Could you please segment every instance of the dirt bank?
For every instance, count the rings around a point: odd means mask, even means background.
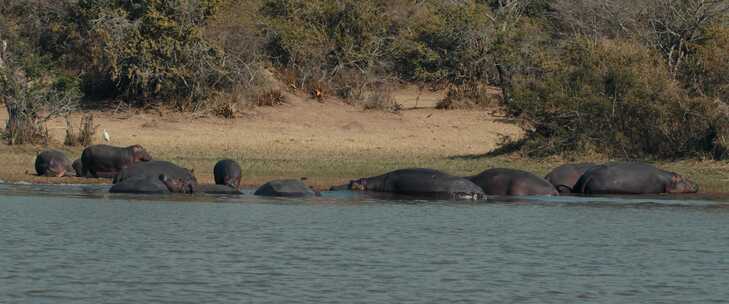
[[[99,127],[96,142],[102,142],[100,133],[104,128],[111,136],[111,144],[122,146],[141,143],[158,159],[170,160],[193,170],[201,182],[212,182],[212,168],[217,159],[232,158],[240,163],[244,171],[243,184],[248,187],[255,187],[270,179],[307,177],[307,183],[321,189],[359,177],[379,174],[393,169],[409,167],[430,167],[461,175],[476,173],[491,167],[508,167],[527,170],[542,175],[563,162],[588,160],[599,162],[607,159],[588,159],[566,160],[556,158],[543,160],[522,159],[513,155],[486,157],[485,153],[495,148],[502,136],[519,137],[522,133],[517,126],[492,115],[487,110],[437,110],[431,107],[438,96],[421,96],[417,109],[405,110],[397,114],[374,111],[364,111],[360,108],[335,101],[320,103],[302,96],[289,95],[289,103],[283,106],[258,108],[245,110],[235,119],[224,119],[213,117],[199,117],[186,113],[135,110],[94,112],[95,122]],[[40,146],[8,146],[0,143],[0,180],[45,183],[108,183],[109,180],[37,177],[33,175],[33,164],[36,153],[45,148]],[[729,162],[689,161],[658,163],[661,167],[681,173],[699,182],[705,192],[729,192]],[[63,149],[73,158],[80,157],[81,147],[69,148],[61,145],[65,132],[65,123],[61,118],[48,123],[52,147]],[[416,90],[397,94],[407,109],[414,106]],[[81,112],[71,116],[76,125],[80,121]],[[7,120],[4,108],[0,113],[0,121]]]

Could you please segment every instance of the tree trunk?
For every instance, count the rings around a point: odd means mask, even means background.
[[[496,64],[497,69],[499,78],[499,86],[502,92],[502,97],[504,104],[509,104],[511,101],[511,94],[510,96],[511,88],[511,76],[507,70],[500,64]]]

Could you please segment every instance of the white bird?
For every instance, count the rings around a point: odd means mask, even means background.
[[[110,142],[110,136],[108,132],[107,132],[105,128],[103,131],[103,138],[106,142]]]

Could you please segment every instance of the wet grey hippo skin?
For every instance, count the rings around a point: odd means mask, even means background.
[[[486,197],[482,189],[472,182],[464,178],[453,176],[437,170],[422,168],[411,168],[392,171],[382,175],[350,181],[349,188],[353,190],[371,191],[413,196],[432,199],[485,199]]]
[[[82,177],[83,171],[82,173],[83,168],[82,163],[80,158],[77,159],[72,162],[72,168],[73,168],[75,172],[77,177]]]
[[[213,172],[214,174],[215,184],[220,185],[227,185],[234,188],[238,189],[240,185],[241,175],[241,169],[238,163],[233,160],[228,159],[224,159],[217,162],[214,167]]]
[[[576,184],[572,192],[587,194],[649,194],[672,193],[696,193],[699,189],[698,185],[691,181],[675,173],[659,169],[649,164],[637,162],[623,162],[619,163],[613,163],[597,166],[585,172],[580,178]]]
[[[157,177],[149,176],[141,176],[127,179],[122,182],[114,184],[109,191],[111,193],[123,193],[146,194],[165,194],[173,192],[172,190],[180,188],[179,180],[172,180],[163,174]]]
[[[127,147],[117,147],[106,145],[93,145],[86,148],[82,153],[81,159],[82,165],[82,176],[99,177],[112,178],[116,175],[123,169],[136,163],[151,160],[151,157],[141,145],[134,145]]]
[[[73,169],[70,161],[63,152],[56,150],[45,150],[38,154],[35,160],[35,167],[36,173],[40,176],[46,176],[59,177],[72,175]]]
[[[198,184],[196,191],[196,193],[217,194],[232,194],[239,195],[243,193],[237,189],[227,185],[207,184]]]
[[[157,160],[153,161],[140,162],[125,168],[112,180],[114,184],[123,182],[126,180],[134,178],[151,177],[156,177],[163,175],[169,179],[174,181],[173,185],[170,189],[171,192],[184,193],[195,193],[197,186],[197,180],[191,171],[167,161],[161,161]]]
[[[594,163],[580,163],[576,164],[566,164],[557,167],[545,176],[545,179],[551,183],[561,193],[570,193],[581,176],[588,170],[596,166]]]
[[[303,181],[295,179],[289,179],[285,180],[278,180],[270,181],[259,187],[253,195],[266,196],[295,197],[305,197],[316,196],[319,194],[314,191],[303,183]]]
[[[80,158],[78,158],[72,163],[72,167],[75,172],[77,177],[84,177],[93,178],[89,172],[86,172],[86,174],[88,175],[84,176],[83,166],[82,162]]]
[[[479,174],[467,178],[482,188],[487,195],[521,196],[528,195],[557,195],[559,194],[554,186],[546,180],[540,177],[526,171],[504,168],[496,168],[486,170]]]

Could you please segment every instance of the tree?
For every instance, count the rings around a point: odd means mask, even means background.
[[[152,0],[137,1],[117,0],[81,0],[79,4],[81,11],[81,22],[87,42],[87,50],[92,64],[86,78],[90,80],[101,79],[106,80],[99,83],[87,82],[87,93],[96,93],[108,87],[113,89],[113,95],[119,96],[128,100],[145,102],[150,100],[181,101],[198,103],[206,98],[215,90],[230,84],[231,80],[222,59],[220,51],[210,45],[202,36],[202,29],[207,20],[217,10],[220,0],[184,0],[174,1]]]
[[[76,109],[80,95],[75,86],[62,79],[50,84],[45,83],[42,79],[31,80],[26,77],[26,73],[14,63],[14,59],[6,41],[0,38],[0,99],[5,105],[8,115],[8,119],[2,136],[8,144],[44,143],[48,141],[45,123],[53,118],[65,115]]]
[[[705,31],[707,27],[726,15],[729,10],[729,1],[723,0],[653,0],[649,16],[649,23],[652,29],[653,42],[666,58],[671,74],[675,77],[689,54],[691,45],[696,43],[705,38]]]

